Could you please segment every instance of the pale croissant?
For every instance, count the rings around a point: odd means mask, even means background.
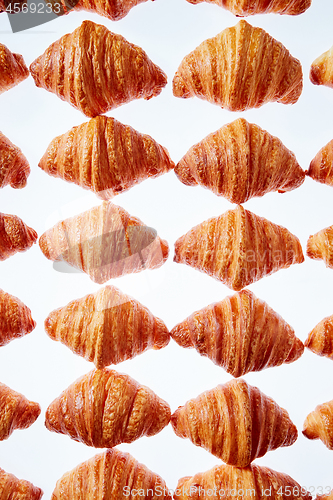
[[[30,167],[28,162],[22,151],[0,132],[0,188],[10,184],[14,189],[19,189],[25,187],[30,171]]]
[[[149,99],[159,94],[167,82],[166,74],[149,59],[146,53],[139,47],[129,42],[120,35],[110,32],[106,27],[90,21],[84,21],[73,33],[65,35],[60,39],[49,46],[47,50],[31,64],[30,69],[36,85],[56,94],[60,98],[81,111],[87,116],[92,117],[102,114],[121,105],[138,98]]]
[[[188,401],[185,405],[178,408],[171,417],[171,422],[176,435],[182,438],[189,438],[196,446],[200,446],[230,465],[238,467],[245,467],[257,458],[264,456],[269,451],[284,446],[291,446],[297,440],[297,429],[290,419],[287,411],[279,406],[274,400],[264,394],[256,387],[252,387],[244,379],[234,379],[231,381],[203,393],[196,398]]]
[[[0,44],[0,94],[12,88],[20,83],[24,80],[29,76],[29,71],[25,64],[24,60],[22,55],[12,53],[4,44]]]
[[[228,211],[221,216],[209,219],[194,227],[176,241],[174,261],[186,264],[215,278],[234,290],[238,291],[250,284],[279,270],[304,261],[301,245],[297,237],[292,234],[286,229],[252,213],[241,206]]]
[[[315,59],[311,65],[310,72],[310,79],[313,84],[318,85],[323,85],[328,87],[333,88],[333,45],[329,50],[325,52]]]
[[[239,118],[209,135],[199,143],[191,147],[175,167],[175,172],[180,181],[187,185],[200,185],[209,189],[219,196],[223,196],[233,203],[241,204],[255,196],[261,196],[272,191],[277,191],[281,193],[295,189],[303,183],[305,175],[292,152],[286,148],[278,138],[272,136],[257,125],[248,123],[245,119]]]
[[[29,249],[32,245],[36,243],[38,236],[35,230],[28,226],[17,216],[8,214],[0,213],[0,261],[6,260],[8,258],[18,252],[23,252]]]
[[[211,496],[215,500],[225,500],[228,498],[235,500],[250,500],[254,498],[258,500],[291,500],[311,500],[312,496],[299,484],[289,476],[283,473],[277,472],[271,469],[253,464],[245,468],[236,468],[231,466],[225,465],[216,466],[209,470],[202,473],[198,473],[193,476],[184,477],[179,480],[176,489],[174,500],[196,500],[208,497],[209,492],[213,492]]]
[[[126,16],[132,8],[139,4],[148,1],[146,0],[104,0],[106,1],[98,0],[74,0],[69,1],[61,0],[52,0],[53,8],[53,12],[59,15],[66,14],[72,11],[83,10],[95,13],[114,21],[120,20]]]
[[[328,358],[333,359],[333,316],[329,316],[320,321],[311,331],[308,336],[304,344],[306,347],[316,354],[320,356],[324,356]]]
[[[89,361],[93,361],[97,368],[102,368],[111,364],[116,364],[134,357],[150,348],[161,349],[169,343],[170,335],[166,326],[162,320],[153,316],[151,312],[139,302],[125,294],[112,285],[104,287],[97,292],[71,302],[67,305],[50,313],[45,322],[45,329],[48,335],[54,340],[59,340],[67,346],[75,353],[81,355]]]
[[[333,226],[329,226],[310,236],[307,242],[307,255],[311,258],[315,260],[322,260],[326,263],[326,267],[333,268]]]
[[[0,346],[4,346],[14,339],[22,337],[25,335],[30,333],[35,327],[36,323],[32,318],[30,309],[21,301],[14,296],[7,293],[0,289]]]
[[[129,376],[109,369],[105,368],[101,370],[94,370],[80,378],[70,386],[56,399],[50,404],[46,412],[45,424],[48,430],[67,435],[73,439],[87,445],[99,448],[112,447],[122,443],[130,443],[143,436],[152,436],[158,433],[169,423],[171,414],[169,405],[146,386],[141,385]]]
[[[40,414],[41,409],[38,403],[30,401],[23,395],[13,390],[4,384],[0,383],[0,440],[6,440],[12,433],[16,429],[25,429],[31,426],[36,420]]]
[[[47,258],[54,261],[64,261],[88,274],[93,281],[101,284],[111,279],[130,273],[139,272],[145,269],[153,269],[161,266],[167,259],[169,250],[167,242],[159,238],[153,228],[146,226],[137,218],[130,216],[124,209],[109,202],[103,202],[102,204],[78,215],[60,222],[42,234],[39,240],[39,245],[42,251]]]
[[[80,464],[72,470],[64,474],[58,481],[52,495],[51,500],[81,500],[91,498],[95,500],[122,500],[126,498],[133,500],[138,497],[143,500],[147,499],[154,500],[171,500],[171,496],[164,480],[158,475],[150,470],[144,465],[136,461],[129,453],[123,452],[113,448],[105,451]]]
[[[309,169],[306,174],[313,179],[321,183],[328,185],[333,186],[333,140],[332,140],[322,148],[320,150],[311,162]]]
[[[313,440],[320,439],[325,445],[328,449],[333,450],[333,400],[319,405],[306,417],[303,427],[303,434],[309,439]]]
[[[199,354],[206,356],[236,378],[252,371],[259,371],[265,368],[293,362],[301,356],[304,350],[303,343],[295,336],[294,331],[279,315],[264,302],[259,299],[249,290],[244,290],[217,303],[212,304],[194,313],[173,328],[170,333],[173,339],[181,346],[187,348],[195,348]]]
[[[243,0],[186,0],[192,4],[198,4],[204,1],[208,3],[212,3],[225,8],[237,16],[243,17],[258,14],[266,14],[270,13],[292,15],[298,15],[306,11],[311,5],[311,0]]]
[[[242,19],[236,26],[226,29],[216,36],[205,41],[183,59],[173,79],[173,92],[176,97],[187,98],[196,96],[231,111],[243,111],[250,108],[257,108],[268,102],[279,102],[285,104],[292,104],[297,101],[302,91],[302,68],[300,62],[292,56],[286,48],[262,29],[253,27]]]
[[[84,188],[92,190],[101,198],[108,199],[130,188],[134,185],[148,178],[154,178],[167,172],[172,169],[174,165],[166,149],[149,136],[139,133],[131,127],[122,124],[111,117],[99,116],[83,124],[73,128],[65,134],[55,138],[50,144],[39,163],[39,167],[48,174],[79,185]]]
[[[12,474],[6,472],[0,468],[0,496],[1,500],[40,500],[43,495],[43,491],[38,487],[34,486],[31,482],[24,480],[19,479]]]

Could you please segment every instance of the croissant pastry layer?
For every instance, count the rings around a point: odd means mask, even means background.
[[[31,332],[35,328],[36,323],[32,318],[30,309],[16,297],[7,293],[0,289],[0,346],[4,346],[14,339],[19,338]]]
[[[18,54],[14,54],[4,45],[0,43],[0,94],[12,88],[24,80],[29,76],[29,71],[25,64],[24,60],[22,56]],[[0,6],[0,13],[1,11],[1,4]]]
[[[315,59],[311,65],[310,72],[310,79],[313,84],[318,85],[323,85],[328,87],[333,88],[333,45],[329,50],[325,52]]]
[[[30,165],[20,149],[16,146],[6,137],[0,132],[0,188],[10,184],[14,189],[19,189],[25,187],[30,171]]]
[[[309,334],[306,340],[304,345],[317,355],[327,357],[333,360],[333,315],[325,318],[316,325]]]
[[[303,427],[303,433],[307,438],[312,440],[319,439],[323,442],[328,449],[333,450],[333,400],[324,403],[319,405],[306,417]]]
[[[37,240],[38,236],[35,230],[25,224],[18,216],[9,214],[0,213],[0,261],[5,260],[18,252],[23,252],[29,249]]]
[[[326,267],[333,268],[333,226],[329,226],[310,236],[307,242],[307,255],[311,258],[315,260],[322,260],[326,263]]]
[[[21,480],[12,474],[6,472],[0,468],[0,496],[1,500],[40,500],[43,494],[43,492],[40,488],[35,486],[30,482],[25,480]]]
[[[133,7],[148,0],[108,0],[104,1],[98,0],[78,0],[73,6],[70,10],[64,0],[60,0],[61,6],[59,10],[63,13],[68,13],[72,10],[78,11],[83,10],[91,12],[96,13],[109,19],[115,21],[119,20],[125,17]]]
[[[321,183],[328,185],[333,186],[333,140],[332,140],[322,148],[311,162],[309,170],[305,173],[313,179]]]
[[[306,11],[311,6],[311,0],[259,0],[254,1],[244,0],[187,0],[189,3],[198,4],[204,1],[208,3],[212,3],[225,8],[237,16],[245,17],[250,15],[271,13],[291,15],[299,15]]]

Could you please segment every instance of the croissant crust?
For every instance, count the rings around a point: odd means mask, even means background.
[[[333,315],[325,318],[316,325],[309,334],[306,340],[304,345],[317,355],[327,357],[333,360]]]
[[[31,483],[25,480],[21,480],[16,477],[12,474],[6,472],[0,468],[0,496],[1,500],[40,500],[43,494],[43,492],[40,488],[35,486]]]
[[[320,439],[325,445],[328,449],[333,450],[333,400],[319,405],[306,417],[303,428],[303,434],[309,439]]]
[[[10,184],[12,188],[19,189],[25,187],[30,171],[30,166],[22,151],[0,132],[0,188]]]
[[[311,258],[315,260],[322,260],[326,263],[326,267],[333,268],[333,225],[323,229],[315,234],[310,236],[307,242],[307,255]]]
[[[305,173],[313,179],[321,183],[328,185],[333,186],[333,140],[332,140],[322,148],[311,162],[309,170]]]
[[[306,11],[311,5],[311,0],[259,0],[254,1],[242,0],[187,0],[189,3],[198,4],[204,1],[208,3],[212,3],[225,8],[237,16],[243,17],[258,14],[266,14],[270,13],[292,15],[298,15]]]
[[[8,258],[18,252],[23,252],[29,249],[37,240],[38,236],[35,230],[26,225],[18,216],[14,215],[0,213],[0,261],[6,260]]]
[[[64,11],[64,13],[71,12],[71,10],[80,11],[78,10],[83,10],[91,12],[96,13],[109,19],[115,21],[119,20],[125,17],[133,7],[148,0],[108,0],[104,1],[100,0],[81,0],[77,1],[72,9],[68,11],[68,8],[64,0],[61,0],[62,8]]]
[[[32,318],[30,309],[17,298],[7,293],[0,289],[0,346],[4,346],[14,339],[19,338],[31,332],[35,328],[36,323]]]
[[[323,85],[328,87],[333,88],[333,45],[329,50],[325,52],[315,59],[311,65],[310,72],[310,79],[313,84],[318,85]]]
[[[29,71],[25,64],[24,60],[22,56],[18,54],[14,54],[4,45],[0,43],[0,94],[10,89],[18,84],[24,80],[29,76]],[[2,10],[0,4],[0,12]]]

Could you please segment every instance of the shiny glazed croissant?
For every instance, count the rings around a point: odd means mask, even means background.
[[[123,498],[128,498],[132,500],[137,497],[136,493],[140,491],[140,498],[154,500],[172,500],[164,480],[158,475],[150,470],[144,465],[138,462],[128,453],[122,452],[114,448],[107,450],[100,454],[96,455],[89,460],[80,464],[72,470],[64,474],[58,481],[52,495],[51,500],[83,500],[88,498],[92,500],[104,500],[108,499],[117,500],[123,500]]]
[[[30,309],[17,298],[14,296],[7,293],[0,289],[0,346],[4,346],[14,339],[22,337],[25,335],[30,333],[35,327],[36,323],[32,318]]]
[[[71,34],[67,34],[57,41],[49,46],[47,50],[31,64],[30,69],[36,85],[54,93],[63,100],[68,102],[89,117],[97,116],[128,102],[134,99],[142,98],[149,99],[159,94],[167,82],[166,74],[149,59],[146,53],[139,47],[129,42],[120,35],[110,32],[106,27],[86,20]]]
[[[12,474],[6,472],[0,468],[0,496],[1,500],[40,500],[43,494],[43,492],[40,488],[35,486],[30,482],[25,480],[21,480]]]
[[[89,361],[93,361],[97,368],[103,368],[108,365],[115,364],[134,357],[150,348],[161,349],[169,343],[170,335],[166,326],[162,320],[153,316],[151,312],[139,302],[110,285],[103,288],[97,292],[71,302],[66,306],[51,312],[45,321],[45,329],[48,335],[54,340],[59,340],[67,346],[75,353],[81,355]]]
[[[218,217],[212,218],[194,227],[176,241],[174,261],[186,264],[215,278],[234,290],[238,291],[265,276],[296,263],[302,263],[304,258],[299,240],[285,228],[275,224],[246,210],[240,205],[236,209],[230,210]]]
[[[145,225],[137,218],[130,216],[124,209],[109,202],[103,202],[102,204],[78,215],[64,220],[58,223],[50,229],[43,233],[39,240],[39,245],[43,253],[49,260],[58,261],[64,261],[88,274],[94,282],[101,284],[113,278],[130,273],[142,271],[147,268],[152,269],[159,267],[167,260],[169,250],[167,242],[159,238],[155,230]]]
[[[333,360],[333,315],[325,318],[316,325],[309,334],[306,340],[304,345],[317,355],[327,357]]]
[[[172,329],[170,333],[173,339],[181,346],[187,348],[195,348],[201,355],[206,356],[236,378],[252,371],[259,371],[265,368],[293,362],[301,356],[304,350],[303,343],[295,336],[294,331],[279,315],[264,302],[259,299],[249,290],[244,290],[217,303],[212,304],[194,313]]]
[[[25,187],[30,171],[30,165],[20,149],[16,146],[6,137],[0,132],[0,188],[10,184],[12,188],[19,189]]]
[[[257,388],[250,386],[244,379],[234,379],[229,382],[203,393],[196,398],[188,401],[185,405],[178,408],[171,417],[171,423],[177,436],[190,439],[196,446],[200,446],[230,465],[238,467],[245,467],[257,458],[264,456],[269,451],[284,446],[291,446],[297,440],[297,429],[290,419],[287,411],[276,404],[274,400],[265,395]]]
[[[0,43],[0,94],[10,89],[18,84],[24,80],[29,76],[29,71],[25,64],[24,60],[22,56],[18,54],[14,54],[4,45]]]
[[[285,192],[295,189],[303,183],[305,174],[299,165],[293,153],[286,148],[278,138],[274,137],[256,125],[248,123],[245,119],[239,118],[211,134],[190,149],[175,167],[175,172],[180,181],[187,185],[200,185],[209,189],[217,195],[226,197],[231,202],[241,204],[255,196],[262,196],[271,191]]]
[[[102,370],[94,370],[80,378],[70,386],[56,399],[50,404],[46,412],[45,424],[48,430],[67,435],[76,441],[98,448],[112,447],[122,443],[130,443],[143,436],[151,436],[157,434],[169,423],[171,413],[169,405],[148,388],[140,384],[127,375],[106,368]]]
[[[309,170],[305,173],[313,179],[321,183],[333,186],[333,140],[332,140],[322,148],[311,162]]]
[[[176,97],[187,98],[195,96],[232,111],[243,111],[250,108],[257,108],[268,102],[280,102],[284,104],[292,104],[297,101],[302,91],[302,68],[300,62],[291,56],[287,49],[262,29],[253,27],[242,19],[236,26],[226,29],[216,36],[205,41],[183,59],[173,79],[173,92]]]
[[[310,79],[313,84],[318,85],[322,85],[327,86],[333,88],[333,45],[329,50],[320,55],[317,59],[315,59],[311,65],[310,72]]]
[[[306,417],[303,428],[303,433],[307,438],[312,440],[319,439],[323,442],[328,449],[333,450],[333,400],[319,405]]]
[[[16,429],[25,429],[31,426],[36,420],[40,414],[41,410],[38,403],[30,401],[23,395],[13,390],[4,384],[0,383],[0,440],[6,440],[12,433]]]
[[[38,236],[35,230],[26,225],[18,216],[14,215],[0,213],[0,261],[6,260],[8,258],[18,252],[23,252],[29,249],[37,240]]]
[[[110,117],[99,116],[83,124],[73,128],[65,134],[56,138],[51,142],[39,163],[39,167],[47,173],[51,175],[79,185],[94,192],[103,199],[107,199],[128,189],[134,185],[150,177],[154,178],[169,171],[174,165],[166,149],[161,146],[149,136],[142,134]]]
[[[67,3],[63,0],[54,0],[56,6],[59,1],[61,6],[60,8],[61,12],[67,13],[73,10],[83,10],[96,13],[109,19],[114,21],[119,20],[125,17],[132,8],[139,4],[148,1],[146,0],[108,0],[104,1],[100,0],[80,0],[74,3],[73,8],[69,10],[68,7],[68,0]],[[56,8],[59,10],[59,7]]]
[[[333,225],[323,229],[315,234],[310,236],[307,242],[307,255],[311,258],[315,260],[322,260],[326,263],[326,267],[333,268]]]
[[[204,1],[208,3],[212,3],[227,9],[237,16],[241,17],[250,15],[271,13],[293,15],[298,15],[306,11],[311,6],[311,0],[249,0],[187,0],[189,3],[198,4]]]

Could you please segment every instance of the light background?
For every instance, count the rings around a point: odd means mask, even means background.
[[[181,100],[172,96],[172,78],[182,58],[205,39],[237,23],[237,18],[224,9],[208,4],[192,5],[183,0],[157,0],[136,6],[123,20],[116,22],[85,12],[75,12],[44,25],[12,35],[7,15],[0,15],[0,41],[12,51],[23,55],[28,65],[52,43],[66,33],[72,32],[86,18],[106,26],[142,48],[168,74],[168,85],[159,96],[148,101],[132,102],[107,114],[151,136],[168,149],[176,163],[192,145],[230,121],[242,116],[280,138],[294,153],[305,171],[318,150],[333,138],[333,90],[312,85],[308,77],[311,61],[333,45],[333,2],[329,0],[314,0],[311,8],[300,16],[260,15],[246,19],[252,24],[263,28],[280,41],[301,61],[304,73],[304,90],[298,102],[291,107],[275,103],[242,113],[231,113],[198,99]],[[0,349],[0,381],[42,405],[42,414],[34,425],[27,430],[14,432],[8,440],[0,443],[0,467],[41,487],[48,499],[60,475],[100,451],[47,431],[44,425],[44,413],[49,403],[77,378],[92,369],[93,365],[73,354],[64,346],[49,339],[43,329],[43,321],[52,310],[100,288],[85,275],[58,273],[37,246],[0,263],[0,287],[19,298],[31,308],[37,327],[31,334]],[[170,244],[170,255],[166,264],[159,269],[116,279],[112,283],[144,304],[170,328],[193,312],[232,293],[225,285],[186,266],[172,263],[174,241],[197,223],[233,208],[229,202],[200,187],[192,188],[182,185],[172,172],[155,180],[148,180],[113,200],[156,230]],[[32,170],[26,189],[17,190],[7,187],[0,191],[0,211],[19,215],[40,234],[55,221],[99,203],[95,195],[63,181],[49,177],[38,168],[38,163],[51,139],[74,126],[87,121],[86,117],[56,96],[35,87],[32,77],[0,96],[0,130],[24,151]],[[308,441],[301,433],[304,418],[317,404],[333,399],[332,362],[307,351],[298,362],[244,376],[248,382],[258,387],[288,411],[299,430],[299,438],[293,446],[271,452],[256,462],[290,475],[302,485],[313,488],[312,493],[321,493],[320,487],[333,486],[333,454],[320,442]],[[324,317],[333,314],[332,286],[333,274],[323,263],[306,258],[305,262],[265,278],[249,287],[259,298],[264,300],[295,328],[297,336],[304,341],[312,328]],[[172,411],[192,397],[232,378],[226,372],[192,350],[184,350],[171,341],[168,347],[160,351],[151,351],[116,366],[152,389],[170,404]],[[245,208],[286,227],[300,238],[304,251],[308,236],[333,223],[333,189],[307,179],[299,189],[283,195],[274,193],[246,202]],[[188,441],[177,438],[169,425],[159,435],[119,447],[162,476],[170,489],[174,489],[180,477],[206,470],[219,463],[218,459]]]

